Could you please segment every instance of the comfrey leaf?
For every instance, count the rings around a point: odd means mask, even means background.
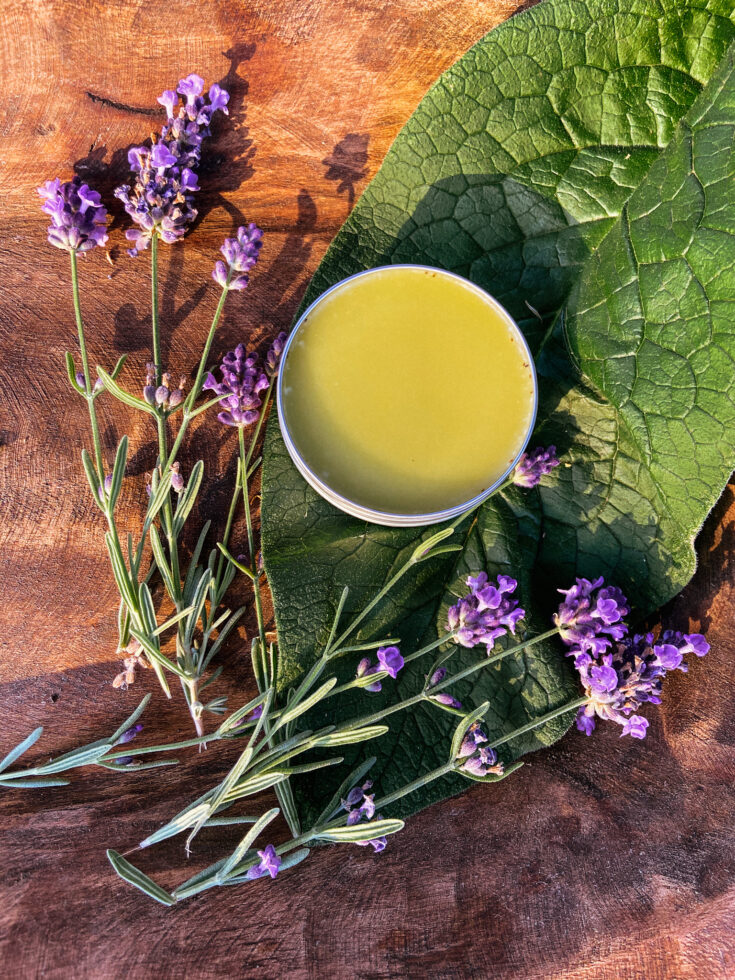
[[[735,201],[732,194],[735,105],[730,44],[735,34],[735,11],[694,0],[661,0],[653,6],[620,0],[545,0],[492,31],[438,80],[403,130],[318,268],[303,304],[346,276],[384,263],[414,262],[447,268],[476,282],[500,300],[519,323],[535,353],[540,390],[539,425],[532,445],[556,446],[560,463],[531,490],[512,486],[484,504],[456,530],[464,551],[422,563],[364,624],[363,637],[400,633],[403,654],[444,629],[446,610],[460,597],[463,577],[482,571],[515,575],[531,632],[548,629],[554,590],[581,576],[603,575],[635,598],[637,611],[649,612],[676,594],[694,573],[693,539],[733,469],[735,450],[734,328],[730,311],[735,290]],[[304,483],[284,449],[275,417],[268,426],[263,473],[263,553],[275,603],[285,684],[310,667],[330,627],[335,591],[350,583],[345,617],[360,611],[403,559],[412,554],[424,532],[369,526],[336,511]],[[554,643],[545,642],[521,658],[479,674],[468,703],[490,700],[490,739],[573,698],[576,682]],[[376,777],[387,792],[414,773],[396,764],[407,741],[422,742],[421,766],[439,763],[452,726],[450,716],[420,708],[377,743]],[[568,723],[564,717],[513,742],[515,755],[559,738]],[[458,776],[403,800],[401,814],[462,788]],[[412,691],[417,677],[410,663],[387,701]],[[321,809],[321,800],[300,797],[301,807]]]

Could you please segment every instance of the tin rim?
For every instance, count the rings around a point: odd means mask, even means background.
[[[331,504],[349,515],[383,526],[423,526],[450,520],[473,509],[483,502],[501,485],[516,466],[530,439],[536,421],[538,405],[538,383],[534,361],[524,335],[511,315],[493,296],[476,284],[455,273],[439,268],[409,263],[376,267],[356,273],[336,283],[317,297],[300,316],[285,344],[276,386],[276,402],[280,429],[289,455],[298,470],[310,486]],[[533,391],[533,405],[528,427],[520,448],[513,461],[494,483],[470,500],[443,510],[426,513],[397,513],[373,509],[341,495],[318,477],[301,454],[293,441],[286,421],[283,400],[283,379],[285,363],[295,337],[309,316],[330,294],[356,279],[393,269],[430,270],[458,282],[474,291],[493,307],[514,332],[526,353],[531,372]]]

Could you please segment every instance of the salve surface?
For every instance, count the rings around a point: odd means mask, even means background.
[[[514,329],[485,296],[462,282],[435,270],[395,267],[356,278],[324,297],[301,325],[283,364],[282,409],[293,443],[311,470],[334,491],[367,508],[397,514],[428,514],[467,502],[495,483],[514,461],[527,435],[534,407],[534,381],[526,350]]]

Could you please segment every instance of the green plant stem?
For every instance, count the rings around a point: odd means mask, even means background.
[[[519,652],[557,633],[557,627],[545,633],[476,662],[457,674],[447,678],[440,683],[419,693],[408,699],[369,715],[363,717],[342,727],[336,730],[341,732],[344,728],[351,729],[373,724],[390,715],[424,701],[431,699],[431,695],[438,693],[459,681],[486,667],[491,666],[506,658]]]
[[[81,310],[79,291],[77,256],[76,251],[70,251],[71,277],[74,309],[84,376],[86,397],[92,432],[96,466],[101,486],[105,478],[103,456],[98,422],[93,397],[93,386],[91,381],[88,356]]]
[[[441,682],[431,688],[431,693],[436,693],[469,676],[487,666],[496,663],[509,655],[531,647],[559,633],[559,629],[555,627],[546,632],[491,656],[487,656]]]
[[[239,445],[241,464],[241,481],[243,501],[245,513],[250,564],[255,573],[253,584],[254,599],[259,638],[263,658],[265,659],[267,644],[263,614],[260,581],[260,577],[257,573],[257,558],[256,554],[248,485],[247,466],[249,460],[245,450],[244,431],[243,426],[238,426]],[[271,686],[275,680],[271,675],[266,686]],[[271,674],[273,665],[271,662]]]
[[[591,699],[585,696],[552,711],[515,730],[512,732],[493,741],[492,746],[496,748],[508,742],[517,737],[535,729],[562,715],[577,709],[580,707],[589,703]]]
[[[160,342],[159,313],[158,278],[158,237],[155,233],[151,239],[151,299],[152,321],[152,343],[155,372],[156,386],[161,385],[162,369]]]

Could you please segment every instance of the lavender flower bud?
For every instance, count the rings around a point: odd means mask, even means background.
[[[458,710],[462,709],[462,703],[452,696],[445,692],[440,692],[429,696],[431,697],[429,698],[441,705]]]
[[[557,590],[566,596],[553,618],[563,642],[574,649],[599,655],[611,646],[612,641],[621,640],[629,630],[623,618],[629,611],[626,598],[619,588],[612,586],[604,587],[604,578],[600,577],[593,581],[577,577],[576,584],[567,590]]]
[[[357,678],[386,671],[394,680],[404,665],[404,660],[397,647],[380,647],[377,651],[377,664],[371,665],[370,657],[365,657],[359,662],[356,673]],[[378,680],[371,684],[367,685],[364,689],[371,692],[378,692],[382,690],[382,682]]]
[[[139,723],[124,731],[115,744],[117,745],[126,744],[134,739],[143,729],[143,724]]]
[[[234,290],[242,290],[248,285],[249,279],[248,274],[257,262],[262,244],[263,231],[256,225],[252,223],[238,228],[235,238],[226,239],[220,249],[228,265],[219,260],[216,263],[212,275],[215,280],[223,289]]]
[[[209,90],[208,98],[201,95],[204,83],[199,76],[192,74],[179,82],[178,93],[168,90],[157,100],[166,108],[167,121],[151,147],[142,146],[131,149],[128,155],[130,166],[136,177],[134,185],[122,185],[115,190],[115,195],[122,201],[126,211],[137,227],[125,232],[132,246],[128,253],[134,255],[147,248],[154,234],[169,244],[182,238],[198,213],[193,206],[194,194],[198,189],[197,172],[200,163],[202,142],[209,136],[211,119],[217,110],[227,113],[228,93],[215,84]],[[179,94],[185,97],[184,103],[180,104]]]
[[[464,738],[457,756],[459,758],[465,758],[475,753],[480,746],[488,741],[488,737],[479,724],[479,722],[475,722],[469,728]]]
[[[542,476],[549,474],[553,468],[559,465],[555,446],[552,445],[546,448],[540,447],[522,455],[512,475],[512,481],[518,486],[531,489],[540,483]]]
[[[62,184],[59,178],[47,181],[43,186],[38,188],[38,192],[43,199],[42,210],[51,217],[51,224],[46,231],[50,245],[72,252],[84,252],[105,244],[108,237],[106,232],[107,212],[101,201],[99,193],[90,189],[88,185],[82,182],[81,177],[75,176],[72,180]]]
[[[433,687],[440,683],[446,676],[447,672],[447,669],[443,667],[439,667],[429,678],[428,687]]]
[[[203,385],[203,390],[210,390],[219,396],[224,396],[220,404],[223,410],[219,412],[218,417],[223,424],[234,426],[247,426],[252,424],[258,419],[262,401],[259,393],[269,387],[269,381],[260,366],[257,354],[248,354],[243,344],[239,344],[234,350],[225,354],[220,366],[222,380],[218,382],[212,372],[208,373]]]
[[[174,462],[171,467],[172,471],[171,476],[171,486],[176,493],[181,493],[184,488],[184,480],[180,472],[180,463]]]
[[[270,377],[274,377],[277,373],[280,361],[288,336],[286,332],[282,330],[274,340],[267,352],[266,357],[266,372]]]
[[[505,575],[497,575],[497,585],[491,584],[486,573],[482,572],[475,576],[469,576],[466,581],[471,591],[449,609],[446,629],[453,634],[458,644],[468,648],[481,644],[485,645],[488,655],[493,648],[495,640],[509,632],[514,634],[518,621],[524,617],[525,611],[518,606],[518,601],[508,597],[517,587],[517,581]]]
[[[360,787],[353,787],[341,802],[341,808],[347,811],[349,815],[347,821],[347,826],[353,826],[363,821],[370,822],[375,816],[378,820],[382,819],[380,814],[375,813],[374,795],[368,795],[367,791],[374,785],[368,780]],[[385,836],[362,841],[355,841],[360,846],[371,845],[377,853],[384,850],[387,843]]]
[[[78,370],[75,375],[75,379],[77,383],[81,388],[85,388],[86,384],[86,381],[84,373]]]
[[[498,762],[497,755],[494,749],[483,746],[473,755],[468,758],[461,768],[465,771],[477,777],[483,777],[491,774],[502,775],[504,771],[503,764]]]

